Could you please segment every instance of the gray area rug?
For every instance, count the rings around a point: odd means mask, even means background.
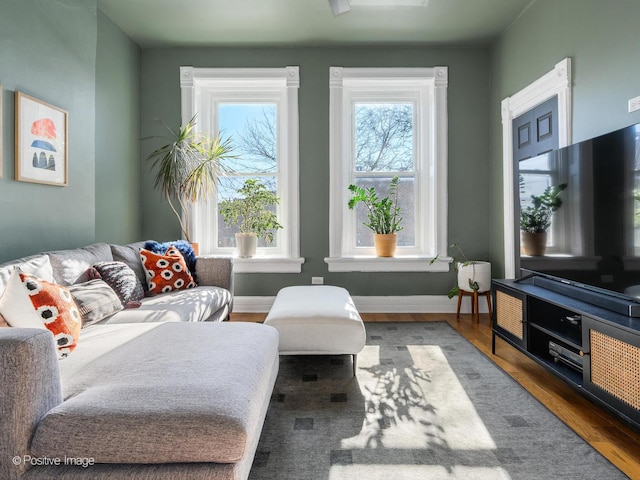
[[[291,480],[510,479],[536,480],[553,479],[627,479],[623,474],[445,322],[367,323],[367,345],[358,358],[357,376],[353,377],[350,356],[281,356],[279,374],[250,476],[251,480]]]

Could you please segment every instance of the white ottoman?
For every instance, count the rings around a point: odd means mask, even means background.
[[[323,286],[298,286],[286,287],[280,290],[264,323],[277,329],[280,335],[279,348],[280,355],[319,355],[348,354],[353,356],[353,370],[355,376],[357,355],[364,347],[366,340],[365,326],[347,290],[341,287],[321,285]]]

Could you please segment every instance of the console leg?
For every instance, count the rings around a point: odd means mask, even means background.
[[[494,332],[492,332],[492,354],[495,355],[496,343],[496,336]]]

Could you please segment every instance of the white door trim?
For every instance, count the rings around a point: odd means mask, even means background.
[[[554,69],[550,71],[526,87],[515,94],[502,100],[503,162],[504,238],[504,256],[505,278],[515,278],[516,272],[516,256],[514,234],[516,227],[513,213],[515,206],[513,155],[513,134],[512,123],[513,119],[539,105],[554,96],[558,98],[558,131],[559,148],[571,144],[571,58],[566,58],[555,65]]]

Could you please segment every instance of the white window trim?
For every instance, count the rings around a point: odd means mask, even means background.
[[[515,204],[513,150],[513,119],[556,95],[558,99],[558,139],[560,148],[569,145],[571,141],[571,58],[566,58],[556,64],[553,69],[529,85],[512,96],[505,98],[502,103],[503,160],[504,245],[505,278],[515,278],[516,272],[516,261],[515,236],[516,227],[514,215]]]
[[[329,257],[324,258],[330,272],[365,271],[448,271],[450,259],[447,252],[447,184],[448,130],[447,101],[448,67],[440,66],[431,68],[354,68],[330,67],[330,169],[331,189],[330,202]],[[425,145],[429,156],[427,171],[416,171],[421,177],[423,197],[418,201],[434,214],[429,215],[421,233],[416,232],[416,239],[421,234],[423,243],[432,245],[433,252],[398,256],[391,258],[378,258],[373,255],[355,255],[345,250],[343,230],[348,223],[344,217],[349,196],[347,188],[351,174],[349,163],[343,161],[350,145],[349,125],[344,125],[345,109],[351,109],[351,87],[361,90],[369,86],[374,93],[385,89],[389,91],[424,89],[426,112],[419,113],[432,128],[422,129],[419,133],[418,145]],[[431,264],[430,259],[437,255],[439,260]],[[426,209],[417,209],[424,214]],[[425,235],[431,236],[427,242]]]
[[[181,99],[181,115],[184,123],[198,113],[198,108],[203,96],[207,96],[212,87],[232,92],[242,91],[247,98],[270,92],[276,102],[283,105],[285,118],[279,118],[279,126],[283,141],[280,144],[280,178],[286,186],[286,204],[280,222],[284,228],[277,233],[283,249],[277,254],[260,256],[249,259],[236,259],[234,268],[236,272],[254,273],[300,273],[304,258],[300,258],[299,189],[299,125],[298,108],[299,66],[289,66],[281,68],[195,68],[191,66],[181,66],[180,71]],[[204,253],[229,253],[215,249],[214,236],[210,230],[202,227],[206,219],[217,218],[217,203],[214,194],[213,199],[192,207],[191,214],[192,218],[190,236],[199,243]],[[210,117],[206,115],[198,115],[198,130],[211,131],[216,126],[206,124]]]

